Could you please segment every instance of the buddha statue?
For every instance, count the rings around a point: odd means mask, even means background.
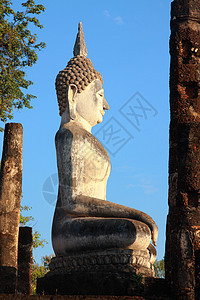
[[[111,249],[131,249],[134,251],[144,250],[150,252],[151,262],[155,261],[156,253],[155,246],[157,241],[158,229],[156,224],[152,218],[141,211],[111,202],[106,199],[106,187],[111,169],[109,155],[100,142],[92,135],[91,131],[92,127],[101,122],[106,110],[109,110],[109,106],[104,96],[103,82],[101,74],[95,70],[91,61],[87,56],[87,50],[82,29],[82,24],[79,22],[79,28],[74,49],[74,56],[68,63],[65,69],[60,71],[56,79],[56,88],[60,114],[61,118],[61,124],[55,138],[57,157],[57,161],[59,180],[59,188],[52,229],[52,243],[56,256],[64,256],[92,251],[103,251]],[[154,245],[151,244],[151,239]]]

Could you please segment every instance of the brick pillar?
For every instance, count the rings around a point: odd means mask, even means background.
[[[20,206],[22,187],[22,159],[23,129],[21,124],[13,123],[8,123],[5,127],[3,151],[1,163],[0,184],[0,280],[0,293],[15,293],[16,289],[17,262],[18,252],[18,237],[20,217]]]
[[[200,299],[199,288],[199,282],[200,272],[199,268],[200,232],[200,0],[173,0],[171,7],[171,27],[170,50],[171,55],[170,78],[170,107],[171,111],[170,132],[169,175],[169,212],[167,220],[166,259],[166,278],[171,285],[172,293],[176,299]]]
[[[19,230],[19,234],[18,255],[18,275],[17,288],[17,292],[22,294],[26,294],[30,295],[32,292],[32,250],[33,246],[32,229],[31,227],[20,227]]]

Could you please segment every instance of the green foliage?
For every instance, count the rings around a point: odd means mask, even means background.
[[[49,255],[51,256],[45,255],[47,256],[42,257],[42,264],[40,267],[39,264],[34,264],[32,270],[32,288],[33,294],[36,294],[36,290],[37,278],[42,277],[49,271],[49,264],[51,260],[51,258],[55,255]]]
[[[26,79],[25,68],[30,67],[38,60],[37,52],[46,46],[44,42],[37,43],[37,35],[31,32],[29,28],[32,27],[43,28],[39,21],[35,16],[46,10],[44,6],[39,4],[35,4],[34,0],[28,0],[21,4],[22,8],[22,11],[14,11],[12,8],[12,4],[11,0],[0,0],[0,115],[1,121],[6,122],[7,119],[13,119],[13,109],[22,109],[23,107],[32,108],[30,104],[31,99],[36,98],[34,95],[23,93],[33,82]]]
[[[37,278],[42,277],[46,274],[46,270],[44,266],[39,266],[39,264],[34,264],[32,268],[32,292],[35,296],[36,292]]]
[[[51,260],[54,256],[53,253],[52,255],[48,255],[50,256],[46,255],[42,257],[42,262],[45,268],[46,272],[49,271],[49,265],[51,261]]]
[[[33,221],[35,219],[31,216],[23,216],[20,212],[20,224],[21,226],[25,226],[29,221]],[[25,206],[21,206],[20,210],[21,212],[26,211],[28,211],[32,209],[32,207]]]
[[[154,264],[154,267],[155,277],[161,278],[165,278],[165,266],[164,259],[163,259],[159,261],[156,260]]]
[[[34,221],[34,218],[31,216],[26,216],[22,215],[23,210],[24,211],[28,211],[32,209],[32,207],[26,206],[21,206],[20,212],[20,226],[26,226],[28,222],[33,221]],[[41,235],[38,231],[34,231],[33,234],[33,248],[35,249],[39,247],[44,247],[45,244],[47,244],[46,240],[42,239],[41,240]]]
[[[42,257],[42,264],[40,267],[39,264],[34,263],[32,266],[32,286],[33,294],[36,294],[36,290],[37,278],[39,277],[43,277],[49,270],[49,265],[50,261],[53,256],[54,255],[47,256]],[[34,221],[34,218],[31,216],[26,216],[22,215],[23,212],[27,212],[31,210],[32,208],[33,207],[25,206],[21,206],[20,213],[20,226],[24,226],[28,225],[29,222]],[[41,240],[41,235],[38,231],[34,231],[33,234],[33,248],[35,249],[39,247],[44,247],[44,244],[47,244],[46,240],[42,239]],[[34,258],[33,261],[34,262],[35,262]]]
[[[45,243],[46,244],[47,244],[46,240],[42,239],[41,240],[41,235],[38,231],[34,231],[33,238],[33,247],[34,249],[40,247],[42,247],[43,249]]]

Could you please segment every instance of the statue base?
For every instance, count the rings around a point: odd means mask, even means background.
[[[135,295],[141,295],[143,288],[142,277],[154,277],[154,272],[153,267],[150,261],[150,254],[148,250],[136,251],[129,249],[112,249],[112,250],[85,252],[74,255],[71,255],[63,257],[59,256],[52,259],[50,265],[50,271],[43,277],[38,279],[37,284],[37,293],[43,295],[53,295],[57,294],[62,295],[115,295],[117,296],[126,295],[130,296]]]

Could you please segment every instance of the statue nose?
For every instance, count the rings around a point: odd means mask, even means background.
[[[104,97],[103,104],[103,109],[105,110],[109,110],[109,108],[110,108],[108,103],[107,102],[105,98]]]

